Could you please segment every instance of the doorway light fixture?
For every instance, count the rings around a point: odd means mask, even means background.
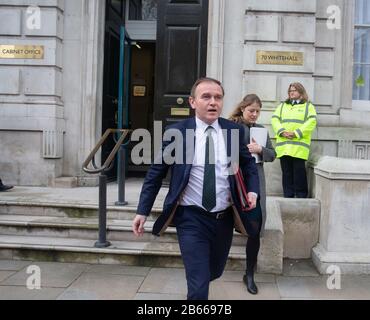
[[[135,41],[133,41],[132,43],[131,41],[131,45],[133,45],[137,47],[139,49],[141,49],[141,46]]]

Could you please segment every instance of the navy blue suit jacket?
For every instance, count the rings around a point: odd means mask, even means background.
[[[195,118],[189,118],[168,127],[167,129],[177,129],[182,135],[183,139],[182,143],[183,157],[179,163],[168,164],[164,161],[160,164],[152,164],[145,178],[140,197],[137,213],[141,215],[149,215],[157,195],[162,185],[162,181],[166,176],[170,168],[171,170],[171,178],[168,193],[165,199],[162,213],[154,224],[152,234],[160,236],[171,223],[177,207],[180,197],[188,183],[193,159],[186,161],[187,153],[189,143],[195,145],[195,135],[192,137],[193,141],[186,141],[186,130],[196,130],[196,125]],[[232,150],[231,145],[232,133],[232,128],[239,136],[239,159],[237,159],[245,180],[248,192],[254,192],[259,194],[259,182],[257,168],[254,160],[244,143],[244,128],[233,122],[219,117],[219,124],[226,134],[226,146],[228,159],[232,158]],[[234,175],[229,175],[228,180],[229,180],[234,212],[234,217],[236,228],[246,235],[246,232],[239,216],[246,213],[242,213],[240,202],[237,195]],[[164,141],[162,148],[162,161],[165,148],[173,141]]]

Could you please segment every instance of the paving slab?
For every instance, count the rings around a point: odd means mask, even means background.
[[[27,261],[8,260],[0,260],[0,271],[18,271],[22,269],[26,266],[30,265],[33,262]]]
[[[240,270],[236,271],[231,271],[227,270],[229,271],[224,271],[221,277],[218,279],[217,280],[233,282],[234,281],[240,282],[243,276],[244,273],[245,272]]]
[[[113,265],[93,265],[89,267],[88,268],[86,272],[93,273],[100,273],[107,274],[120,275],[139,276],[143,276],[143,277],[147,276],[150,270],[150,267],[131,266]]]
[[[51,263],[39,262],[35,262],[29,265],[39,266],[41,274],[41,288],[66,288],[72,284],[82,273],[89,266],[85,264]],[[2,285],[7,286],[26,286],[27,280],[31,275],[31,273],[27,273],[28,266],[19,271],[2,283]]]
[[[280,293],[283,298],[295,299],[299,298],[310,299],[364,299],[370,299],[370,278],[363,276],[341,276],[340,284],[341,283],[340,289],[329,289],[327,283],[329,279],[329,276],[312,277],[285,277],[277,276],[277,283]]]
[[[272,274],[263,274],[257,273],[254,278],[256,283],[276,283],[276,275]]]
[[[140,286],[145,277],[117,275],[96,273],[84,273],[66,290],[58,297],[58,300],[130,300],[134,299]]]
[[[232,282],[234,281],[238,282],[242,281],[244,273],[246,272],[240,270],[238,271],[233,271],[226,270],[223,274],[219,280],[224,281]],[[274,283],[276,282],[275,275],[270,274],[266,274],[256,273],[255,276],[255,281],[257,282]]]
[[[176,268],[152,268],[139,289],[139,293],[159,293],[170,294],[187,295],[187,289],[186,278],[184,269]]]
[[[39,290],[30,290],[23,286],[0,286],[0,299],[3,300],[54,300],[62,293],[64,289],[58,288],[43,288]]]
[[[248,292],[243,282],[228,282],[220,280],[216,280],[210,284],[209,299],[212,300],[280,300],[280,294],[276,284],[272,283],[256,283],[259,291],[258,295],[253,295]]]
[[[185,295],[173,294],[164,294],[146,293],[139,293],[135,296],[134,300],[178,300],[186,300],[187,298],[186,293]]]
[[[311,277],[314,276],[320,276],[320,275],[312,261],[313,260],[307,259],[298,260],[296,259],[284,259],[283,262],[283,275],[286,276],[302,276],[300,277],[307,276]]]
[[[1,286],[1,282],[5,280],[11,276],[11,275],[15,274],[15,271],[0,271],[0,284]]]

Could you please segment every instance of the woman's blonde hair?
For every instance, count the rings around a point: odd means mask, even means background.
[[[243,99],[237,106],[232,113],[229,118],[229,120],[239,123],[243,123],[244,122],[243,113],[244,109],[254,103],[257,103],[262,109],[262,103],[259,97],[255,94],[247,94]]]
[[[290,101],[289,94],[289,90],[290,92],[291,87],[293,87],[298,91],[301,96],[301,102],[307,102],[308,100],[308,95],[304,87],[301,83],[297,82],[293,83],[291,83],[288,88],[288,97],[286,101]]]

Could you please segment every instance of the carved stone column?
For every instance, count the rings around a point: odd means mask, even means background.
[[[103,81],[104,43],[105,17],[105,1],[95,0],[83,0],[83,7],[81,19],[82,31],[81,51],[82,57],[81,76],[82,74],[81,113],[80,144],[78,154],[78,163],[82,165],[84,160],[94,147],[101,136],[102,101]],[[80,176],[81,184],[85,185],[90,184],[83,180],[86,178]],[[81,173],[84,177],[84,174],[81,170]]]
[[[214,0],[209,2],[209,15],[208,38],[208,43],[207,66],[207,76],[223,81],[223,64],[224,46],[224,42],[225,6],[225,0]]]

